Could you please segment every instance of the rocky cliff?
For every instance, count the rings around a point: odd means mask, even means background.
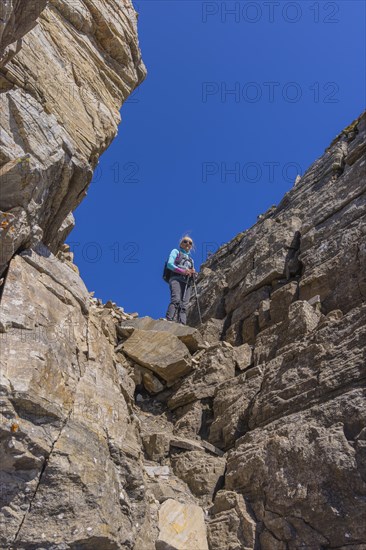
[[[226,504],[214,505],[209,531],[212,548],[221,548],[223,539],[229,548],[239,548],[241,539],[232,533],[227,515],[227,490],[244,496],[252,511],[257,548],[276,549],[364,548],[366,543],[365,512],[366,404],[365,400],[366,354],[366,141],[366,118],[364,114],[338,135],[321,158],[312,165],[278,205],[259,217],[258,223],[225,245],[202,266],[198,282],[198,293],[204,324],[200,331],[211,342],[220,339],[232,345],[237,358],[235,375],[215,387],[210,395],[212,416],[208,437],[211,443],[228,452],[224,492],[219,494]],[[188,319],[191,325],[197,324],[197,313],[193,301]],[[203,382],[207,377],[201,369],[197,375]],[[190,387],[198,399],[197,383]]]
[[[143,79],[146,73],[138,45],[136,25],[136,13],[129,0],[31,0],[4,0],[0,8],[0,98],[1,106],[0,166],[1,188],[0,204],[2,233],[1,241],[0,276],[14,252],[42,241],[55,253],[74,226],[72,212],[84,197],[99,157],[115,137],[120,119],[119,109],[128,96]]]
[[[104,304],[88,292],[63,242],[72,224],[72,211],[84,196],[98,158],[116,134],[121,103],[145,75],[136,35],[136,15],[128,0],[83,0],[28,3],[5,0],[0,18],[2,127],[0,150],[2,272],[0,323],[1,366],[0,371],[0,549],[266,550],[325,549],[360,550],[365,547],[366,484],[365,369],[366,327],[365,295],[366,247],[365,116],[359,118],[341,133],[277,206],[261,216],[255,225],[226,244],[202,266],[197,285],[203,320],[199,325],[193,296],[187,326],[130,314],[111,301]],[[64,96],[64,83],[71,81],[72,95]]]

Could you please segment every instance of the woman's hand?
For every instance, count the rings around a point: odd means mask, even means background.
[[[191,268],[193,269],[187,269],[185,273],[185,275],[187,275],[191,276],[195,274],[195,269]]]

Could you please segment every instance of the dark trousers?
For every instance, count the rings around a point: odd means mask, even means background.
[[[169,283],[171,295],[171,300],[166,314],[166,318],[172,321],[174,320],[179,323],[186,324],[186,310],[190,297],[191,292],[191,288],[188,284],[186,289],[186,281],[184,281],[173,278],[169,280]]]

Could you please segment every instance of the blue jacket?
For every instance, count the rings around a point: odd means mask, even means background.
[[[191,253],[190,251],[186,251],[182,248],[178,249],[173,249],[170,254],[167,265],[167,267],[175,273],[179,274],[183,274],[185,270],[184,268],[176,267],[178,266],[174,263],[179,253],[180,251],[182,255],[186,256],[190,259],[192,263],[192,268],[194,264],[193,262],[193,258],[191,257]]]

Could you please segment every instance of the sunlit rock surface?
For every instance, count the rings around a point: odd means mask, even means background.
[[[4,270],[8,261],[16,251],[42,241],[55,253],[73,227],[72,212],[84,197],[99,157],[115,137],[121,117],[119,111],[124,101],[144,78],[146,73],[138,45],[135,10],[129,0],[68,0],[32,1],[7,0],[1,5],[0,38],[0,93],[1,124],[0,147],[0,211],[4,212],[2,222],[0,272]]]
[[[72,211],[84,196],[98,158],[116,134],[120,106],[145,75],[138,47],[135,12],[128,0],[26,2],[7,0],[2,3],[0,23],[2,124],[0,150],[1,189],[0,366],[0,547],[5,549],[258,550],[336,549],[359,550],[365,547],[366,457],[365,355],[366,343],[366,247],[365,116],[346,128],[285,196],[280,205],[259,218],[258,223],[222,247],[203,265],[196,285],[204,323],[199,327],[194,297],[190,305],[188,327],[127,312],[111,300],[104,304],[86,289],[64,239],[73,225]]]

